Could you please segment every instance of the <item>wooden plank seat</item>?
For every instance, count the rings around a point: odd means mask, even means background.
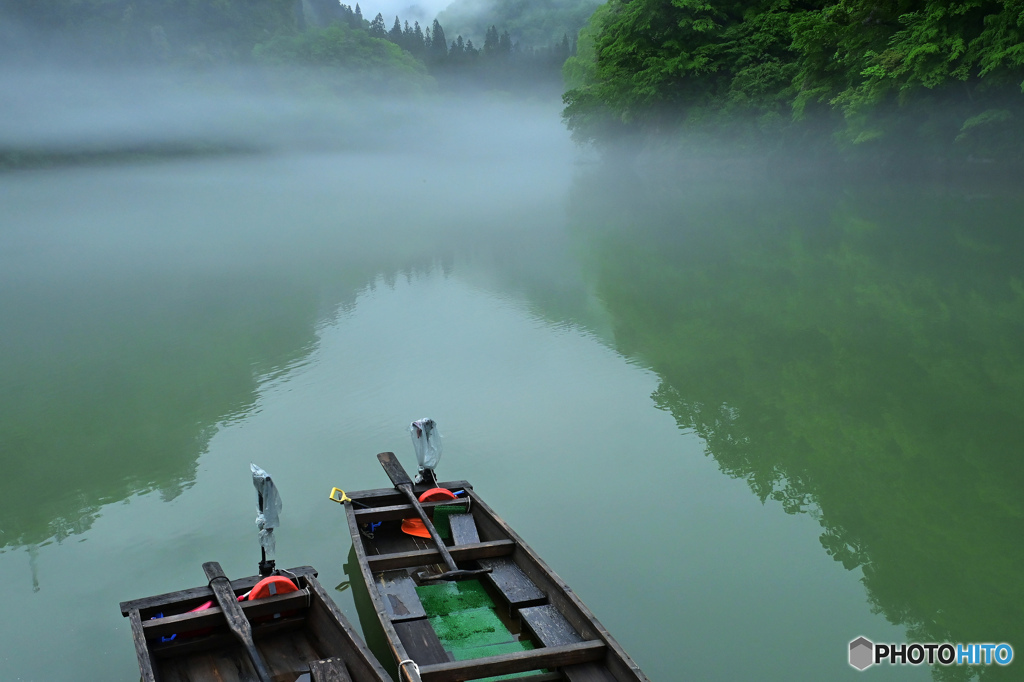
[[[520,608],[543,603],[547,601],[545,593],[538,588],[508,556],[492,559],[482,559],[478,561],[481,568],[490,568],[491,572],[484,575],[487,580],[504,595],[512,608]]]
[[[420,674],[423,682],[457,682],[468,679],[525,672],[540,669],[575,665],[603,659],[608,649],[603,641],[588,641],[559,647],[546,647],[480,659],[431,664],[426,665],[420,664]]]
[[[584,641],[582,637],[552,604],[534,607],[522,608],[519,612],[524,626],[546,647],[556,647],[576,644]],[[561,671],[569,682],[615,682],[616,678],[603,666],[596,662],[587,662],[563,667]]]
[[[366,563],[374,573],[393,569],[408,568],[440,563],[444,560],[436,548],[429,548],[402,552],[372,555],[366,556]],[[480,542],[464,546],[450,547],[450,553],[455,561],[465,561],[509,555],[515,549],[515,542],[511,540],[498,540],[489,542]]]
[[[415,508],[409,503],[356,509],[353,512],[359,524],[375,522],[400,520],[408,518],[416,518]],[[440,506],[457,506],[461,502],[465,505],[465,500],[455,500],[445,499],[443,500],[430,500],[421,502],[421,506],[427,511]]]
[[[481,542],[474,518],[471,513],[462,513],[460,514],[450,514],[449,520],[452,536],[453,544],[457,546]]]
[[[176,633],[218,626],[224,623],[225,617],[220,607],[214,606],[202,611],[184,613],[140,622],[145,639],[156,639]],[[308,607],[310,603],[310,594],[308,589],[246,602],[238,603],[247,620],[269,615],[275,617],[279,614]]]
[[[415,582],[405,570],[395,570],[376,574],[377,589],[380,593],[389,617],[393,622],[416,619],[425,618],[426,614],[415,588]]]
[[[558,610],[552,604],[539,606],[522,608],[519,612],[522,622],[544,647],[560,646],[578,643],[584,641],[580,635]]]
[[[120,602],[120,608],[122,616],[128,616],[132,609],[140,611],[140,618],[144,621],[169,604],[186,609],[194,608],[204,602],[213,599],[213,590],[207,586],[203,586],[134,600]],[[231,581],[231,588],[237,595],[249,590],[263,577],[253,576]],[[309,566],[304,566],[291,569],[287,573],[296,576],[303,577],[307,576],[316,577],[317,573],[315,569]]]
[[[479,567],[492,569],[489,574],[485,574],[485,578],[506,598],[512,608],[541,604],[546,601],[546,596],[509,557],[478,559]],[[456,547],[480,542],[479,534],[472,514],[453,514],[449,518],[453,541]]]

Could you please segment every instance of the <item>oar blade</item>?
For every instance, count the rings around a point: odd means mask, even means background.
[[[235,637],[244,646],[260,682],[273,682],[271,674],[254,643],[251,626],[238,603],[227,578],[218,562],[207,562],[203,564],[204,572],[209,580],[209,584],[214,593],[215,598],[225,617],[230,630]]]
[[[413,486],[412,480],[402,466],[393,452],[384,452],[377,455],[378,459],[395,488],[399,488],[404,485]]]

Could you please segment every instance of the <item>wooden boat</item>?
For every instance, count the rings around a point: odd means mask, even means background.
[[[499,677],[524,682],[605,682],[648,681],[647,677],[569,587],[536,554],[478,495],[467,481],[448,481],[436,485],[458,495],[454,500],[418,502],[418,497],[434,485],[412,485],[391,452],[378,456],[396,487],[352,492],[332,491],[332,500],[343,501],[358,563],[403,682],[454,682]],[[424,510],[434,515],[422,523],[442,537],[419,537],[403,532],[402,527]]]
[[[209,585],[120,603],[122,615],[130,619],[142,682],[198,682],[202,681],[247,682],[392,682],[387,673],[316,579],[317,572],[309,565],[280,572],[298,588],[291,592],[279,587],[273,596],[238,602],[237,597],[253,589],[262,579],[260,575],[229,581],[215,562],[204,564]]]

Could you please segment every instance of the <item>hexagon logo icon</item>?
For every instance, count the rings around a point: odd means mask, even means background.
[[[858,670],[862,671],[873,664],[873,643],[862,636],[850,642],[849,647],[849,664]]]

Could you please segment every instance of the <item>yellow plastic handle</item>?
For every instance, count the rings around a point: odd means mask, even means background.
[[[333,487],[330,494],[330,499],[343,505],[346,502],[352,502],[352,499],[346,495],[344,491],[336,487]]]

